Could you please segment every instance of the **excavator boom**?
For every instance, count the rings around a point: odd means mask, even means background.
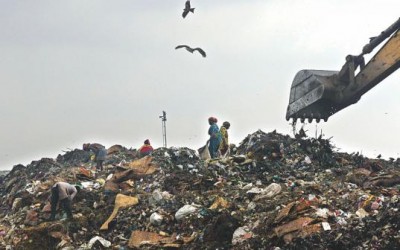
[[[286,115],[288,121],[291,117],[295,122],[298,118],[303,122],[307,119],[310,123],[314,118],[318,122],[322,119],[327,121],[329,117],[344,108],[357,102],[363,94],[367,92],[400,67],[400,18],[378,36],[371,39],[368,44],[364,46],[361,54],[357,56],[348,55],[345,63],[340,71],[310,70],[302,70],[297,73],[293,81],[291,88],[289,102]],[[391,37],[387,41],[371,59],[365,65],[364,55],[370,53],[376,47],[388,38]],[[356,76],[355,72],[358,67],[361,68]]]

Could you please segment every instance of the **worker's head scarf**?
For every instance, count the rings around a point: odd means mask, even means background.
[[[218,122],[217,118],[213,117],[209,117],[208,120],[210,124],[217,123]]]
[[[149,139],[146,139],[144,142],[144,144],[150,145],[150,143]]]

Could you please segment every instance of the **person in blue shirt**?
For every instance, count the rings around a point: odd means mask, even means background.
[[[208,120],[210,126],[208,132],[209,136],[210,134],[209,145],[209,150],[211,158],[218,158],[219,156],[219,147],[222,140],[221,134],[220,133],[219,128],[217,124],[218,120],[214,117],[210,117]]]

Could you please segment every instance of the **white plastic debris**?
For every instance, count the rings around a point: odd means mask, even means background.
[[[156,212],[155,211],[152,215],[151,213],[150,219],[150,223],[153,225],[161,225],[163,221],[163,216]]]
[[[102,187],[100,183],[96,182],[95,184],[94,182],[93,189],[98,189]]]
[[[322,226],[325,231],[327,231],[331,230],[330,224],[327,222],[322,222]]]
[[[272,183],[267,187],[263,189],[255,187],[254,187],[245,193],[249,193],[258,194],[263,197],[260,198],[270,198],[281,192],[281,188],[280,184],[274,183]]]
[[[243,226],[245,227],[240,227],[235,230],[233,234],[232,240],[232,244],[235,245],[240,243],[252,237],[253,234],[247,226]]]
[[[40,181],[32,181],[32,183],[27,184],[26,189],[26,191],[30,193],[31,194],[33,194],[37,191],[37,187],[40,183]]]
[[[241,188],[245,190],[247,189],[251,189],[253,186],[253,184],[252,183],[249,183],[247,184]]]
[[[356,211],[356,215],[361,218],[365,218],[363,217],[369,216],[369,213],[367,212],[362,208],[361,208]]]
[[[12,205],[12,211],[14,211],[14,212],[18,210],[19,210],[19,209],[21,206],[22,202],[22,198],[15,198]]]
[[[94,182],[92,181],[85,181],[81,182],[81,184],[84,189],[91,188],[94,184]]]
[[[306,156],[303,162],[306,164],[311,164],[312,162],[310,158],[308,157],[310,156]]]
[[[317,197],[313,194],[309,194],[308,196],[308,200],[311,201],[315,199]]]
[[[261,193],[263,189],[262,188],[254,187],[252,188],[245,193],[252,194],[259,194]]]
[[[168,200],[172,198],[174,196],[167,191],[163,191],[162,194],[162,196],[163,198]]]
[[[348,224],[346,220],[344,219],[346,218],[337,218],[337,222],[338,224],[343,226]]]
[[[179,209],[175,214],[175,216],[176,220],[180,220],[186,217],[186,216],[194,213],[197,212],[198,209],[199,208],[193,205],[185,205]]]
[[[256,207],[256,203],[252,201],[252,202],[249,203],[247,209],[250,210],[254,210]]]
[[[111,242],[99,236],[96,236],[92,238],[89,242],[87,246],[88,246],[90,250],[96,242],[97,241],[99,241],[102,245],[103,246],[107,248],[111,246]]]
[[[316,212],[316,214],[318,217],[327,218],[328,218],[328,214],[329,210],[326,208],[318,208]]]
[[[163,197],[161,191],[159,189],[155,189],[157,190],[154,190],[152,194],[152,198],[157,202],[161,201],[162,199],[163,201]]]

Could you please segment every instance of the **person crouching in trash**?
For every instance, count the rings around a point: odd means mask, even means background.
[[[51,193],[51,215],[49,219],[51,221],[55,220],[56,212],[58,203],[63,209],[66,213],[68,219],[73,219],[72,210],[72,201],[80,189],[81,188],[77,185],[72,185],[68,183],[64,182],[57,182],[52,186]]]

